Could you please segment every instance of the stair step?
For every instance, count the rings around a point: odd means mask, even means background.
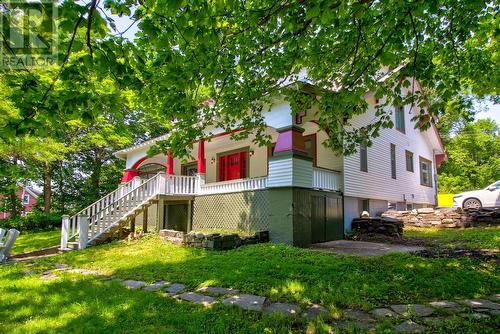
[[[67,247],[68,249],[73,250],[78,250],[79,248],[79,243],[77,242],[68,242]]]

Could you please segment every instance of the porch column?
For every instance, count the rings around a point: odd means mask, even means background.
[[[205,152],[204,145],[205,141],[204,139],[200,139],[198,145],[198,157],[197,164],[198,174],[205,174],[206,172],[205,156]]]
[[[167,175],[173,175],[174,173],[174,162],[173,157],[171,152],[168,152],[167,163]]]
[[[276,144],[273,152],[273,156],[269,158],[268,175],[268,187],[295,187],[312,188],[313,169],[312,162],[312,158],[307,156],[307,152],[305,146],[303,135],[304,129],[295,125],[277,129],[279,133]]]
[[[126,169],[124,172],[124,173],[121,180],[122,183],[126,183],[130,181],[135,177],[139,176],[139,174],[137,170],[133,169]]]

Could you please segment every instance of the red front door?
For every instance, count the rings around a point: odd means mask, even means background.
[[[246,170],[247,152],[243,151],[239,152],[221,156],[219,158],[219,181],[224,181],[245,178],[246,176]]]

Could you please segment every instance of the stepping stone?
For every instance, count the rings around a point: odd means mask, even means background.
[[[190,302],[203,305],[206,306],[210,306],[213,304],[217,303],[216,299],[212,297],[199,294],[192,292],[187,292],[189,293],[184,293],[178,296],[181,299]]]
[[[327,309],[326,308],[322,306],[317,304],[313,304],[306,309],[303,315],[305,317],[312,319],[319,317],[328,317],[329,313]]]
[[[164,281],[158,281],[160,282],[156,282],[145,287],[144,290],[149,291],[155,291],[160,289],[169,283]]]
[[[223,300],[223,305],[234,305],[246,310],[262,311],[266,298],[264,297],[254,295],[242,294],[227,298],[227,299]]]
[[[437,301],[428,303],[433,307],[438,308],[456,308],[460,306],[456,303],[451,301],[446,301],[446,300],[444,301]]]
[[[97,271],[93,270],[77,268],[73,268],[75,269],[67,269],[67,272],[72,273],[76,273],[84,275],[89,275],[106,276],[101,273]],[[66,270],[65,268],[64,270]]]
[[[425,317],[421,319],[423,323],[424,323],[431,326],[438,327],[442,325],[444,321],[450,321],[455,317],[451,316],[446,316],[448,317]]]
[[[69,267],[69,265],[65,264],[56,263],[55,266],[56,269],[68,269]]]
[[[343,320],[345,321],[341,321],[334,323],[334,327],[341,328],[341,329],[354,328],[369,330],[375,329],[376,325],[375,323],[369,322],[358,321],[358,320],[353,321],[349,321]]]
[[[204,287],[200,287],[197,291],[202,293],[206,293],[218,296],[227,295],[234,295],[239,294],[240,291],[236,289],[220,287],[210,286],[206,287],[205,285]]]
[[[375,322],[375,320],[366,312],[358,310],[351,309],[347,309],[343,311],[345,317],[350,319],[362,321],[360,322]]]
[[[489,313],[494,316],[500,316],[500,310],[490,310]]]
[[[496,302],[500,302],[500,294],[494,294],[490,296],[489,299],[491,299],[491,300]]]
[[[185,289],[185,284],[175,283],[171,285],[165,290],[170,296],[174,296],[176,295]]]
[[[40,277],[39,279],[43,281],[48,281],[53,280],[58,278],[58,276],[54,274],[50,273],[49,274],[45,274]]]
[[[264,312],[269,313],[280,313],[287,316],[295,316],[299,314],[300,312],[300,308],[298,305],[286,303],[282,303],[276,302],[278,303],[273,303],[269,305],[264,308]]]
[[[374,309],[370,312],[373,316],[378,317],[396,317],[396,313],[391,310],[387,308],[376,308],[378,309]]]
[[[424,305],[418,304],[403,304],[399,305],[391,305],[390,307],[396,312],[401,315],[406,316],[410,315],[410,308],[411,310],[411,314],[416,315],[414,316],[422,317],[431,315],[433,313],[433,309]]]
[[[25,270],[23,270],[22,273],[26,275],[30,275],[37,274],[38,272],[37,270],[29,269]]]
[[[394,331],[397,333],[420,333],[424,331],[425,327],[416,323],[410,321],[406,321],[404,322],[393,326]]]
[[[146,285],[147,285],[147,283],[143,281],[127,280],[124,281],[120,283],[124,284],[123,285],[130,289],[139,289]]]
[[[465,300],[457,301],[460,303],[466,306],[470,307],[474,309],[479,308],[483,308],[496,310],[500,310],[500,304],[487,300],[483,299],[468,299],[470,300]]]
[[[475,319],[481,319],[490,318],[490,316],[486,314],[478,313],[474,313],[470,314],[470,318],[471,317]]]

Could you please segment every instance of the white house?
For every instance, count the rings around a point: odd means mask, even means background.
[[[240,130],[235,129],[228,133],[221,129],[206,129],[204,137],[194,143],[189,156],[182,159],[163,154],[147,157],[147,150],[164,136],[115,152],[116,156],[124,160],[126,164],[121,186],[114,192],[88,207],[73,217],[64,218],[62,248],[66,248],[68,240],[88,233],[90,239],[79,242],[82,247],[119,225],[127,224],[135,227],[138,223],[148,230],[171,229],[183,231],[214,229],[269,230],[272,241],[304,246],[314,243],[344,238],[344,232],[350,230],[352,219],[365,209],[374,216],[392,206],[399,208],[435,206],[437,192],[436,167],[446,156],[435,126],[425,131],[416,130],[412,121],[412,110],[407,106],[397,106],[390,109],[396,127],[382,130],[379,137],[374,139],[371,147],[361,147],[356,154],[343,158],[321,144],[329,137],[315,122],[316,114],[312,109],[295,118],[287,101],[273,103],[263,111],[267,132],[272,137],[273,147],[256,147],[250,138],[238,141],[231,139],[231,133]],[[366,98],[369,105],[369,111],[350,120],[351,126],[362,127],[374,119],[376,100],[368,94]]]

